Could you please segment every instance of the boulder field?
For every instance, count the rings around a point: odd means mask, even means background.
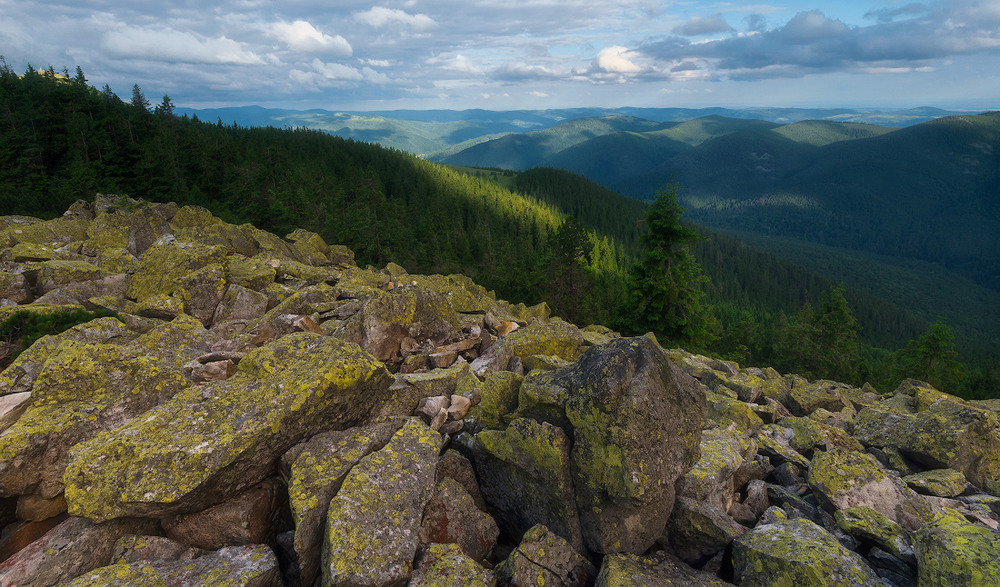
[[[550,315],[548,307],[508,303],[462,275],[411,275],[398,266],[359,268],[351,251],[302,229],[281,238],[253,227],[226,223],[202,208],[99,195],[93,202],[77,202],[59,219],[0,216],[0,325],[24,316],[105,310],[68,329],[50,331],[22,349],[27,332],[9,331],[0,350],[0,586],[103,585],[377,586],[942,585],[999,585],[1000,576],[1000,401],[970,402],[910,379],[890,394],[661,348],[652,335],[628,338],[597,325],[581,328]]]

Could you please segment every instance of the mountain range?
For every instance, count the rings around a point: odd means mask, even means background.
[[[764,120],[782,124],[805,120],[827,120],[841,122],[860,122],[894,127],[910,125],[964,112],[925,107],[902,110],[771,108],[740,109],[720,108],[581,108],[534,110],[494,111],[478,109],[452,110],[335,111],[318,109],[304,110],[275,109],[258,106],[244,106],[206,109],[176,108],[177,115],[195,116],[204,121],[243,126],[272,126],[276,128],[306,128],[315,129],[346,138],[377,143],[435,160],[483,142],[507,135],[543,130],[577,119],[619,116],[638,118],[660,123],[687,120],[715,115],[731,118]]]

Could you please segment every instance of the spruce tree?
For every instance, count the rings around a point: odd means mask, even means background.
[[[639,259],[630,270],[628,297],[623,314],[625,328],[640,332],[651,331],[670,340],[698,346],[708,344],[715,336],[717,322],[705,298],[704,288],[708,281],[690,250],[690,245],[701,238],[696,230],[681,223],[682,210],[677,201],[678,188],[676,184],[658,192],[645,217],[646,232],[642,237],[642,250]]]
[[[948,326],[939,320],[929,328],[927,332],[918,338],[909,342],[907,346],[899,351],[897,355],[899,361],[898,376],[922,380],[943,391],[955,393],[959,383],[964,376],[961,363],[956,360],[957,354],[954,345],[954,338]]]

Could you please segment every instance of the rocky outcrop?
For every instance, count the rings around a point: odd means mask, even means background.
[[[302,229],[281,238],[250,226],[227,224],[204,209],[100,196],[51,221],[0,216],[0,322],[19,310],[43,314],[101,307],[116,313],[41,337],[0,372],[0,585],[10,585],[580,585],[992,584],[1000,578],[1000,425],[992,402],[968,402],[913,380],[888,395],[831,381],[815,381],[662,347],[651,337],[624,338],[602,326],[579,327],[549,315],[549,307],[507,303],[462,275],[413,275],[396,265],[361,269],[350,251]]]

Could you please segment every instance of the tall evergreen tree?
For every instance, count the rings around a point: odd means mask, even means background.
[[[845,289],[844,284],[837,284],[822,293],[820,305],[817,311],[807,302],[801,311],[792,318],[783,331],[779,347],[780,361],[787,368],[813,377],[834,379],[840,381],[855,382],[859,375],[860,351],[858,340],[858,323],[844,295]]]
[[[150,102],[147,100],[138,84],[133,84],[131,104],[137,111],[148,112],[150,107]]]
[[[955,358],[958,354],[954,346],[954,338],[948,326],[939,320],[929,328],[927,332],[915,340],[911,340],[907,346],[899,351],[897,356],[899,360],[898,375],[925,381],[944,391],[955,393],[958,385],[963,377],[962,366]]]
[[[592,279],[587,266],[590,261],[593,245],[585,229],[573,216],[568,216],[557,228],[554,236],[549,242],[549,252],[542,266],[545,273],[543,280],[543,297],[551,305],[554,312],[572,322],[577,321],[585,312],[584,303],[591,286]]]
[[[628,299],[623,314],[625,328],[639,332],[651,331],[674,341],[696,345],[705,345],[715,337],[717,322],[705,298],[704,289],[708,282],[691,252],[690,245],[700,238],[697,231],[681,222],[682,210],[677,201],[677,192],[679,188],[676,184],[657,193],[655,200],[648,209],[644,220],[647,231],[642,237],[642,249],[639,260],[632,266],[629,277]]]

